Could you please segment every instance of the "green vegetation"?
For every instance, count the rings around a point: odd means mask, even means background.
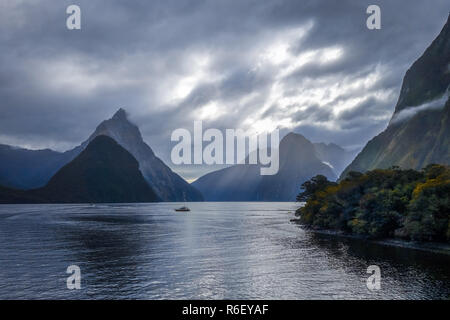
[[[389,169],[378,169],[364,173],[350,172],[345,179],[337,183],[328,181],[324,176],[319,175],[306,182],[302,186],[303,192],[296,197],[298,201],[306,201],[305,205],[296,211],[296,215],[300,216],[301,223],[314,229],[326,229],[339,230],[349,234],[361,235],[373,238],[389,238],[396,237],[420,241],[429,241],[450,242],[450,166],[431,164],[420,171],[410,170],[402,170],[398,167],[393,167]]]

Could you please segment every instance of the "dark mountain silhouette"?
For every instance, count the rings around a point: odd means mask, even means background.
[[[28,191],[10,188],[0,186],[0,204],[20,204],[43,203],[50,202],[41,196],[33,192],[33,190],[28,190]]]
[[[28,189],[37,188],[45,185],[54,174],[64,165],[72,160],[79,152],[79,150],[73,150],[66,152],[57,152],[49,149],[39,150],[32,150],[4,145],[0,145],[0,185],[6,186],[11,188]]]
[[[139,165],[136,159],[126,150],[110,137],[99,135],[93,139],[83,151],[72,161],[60,169],[43,188],[25,191],[0,188],[0,202],[7,203],[83,203],[107,203],[130,202],[150,202],[159,201],[158,197],[145,180],[139,169]]]
[[[106,135],[111,137],[132,154],[139,163],[139,167],[144,177],[155,192],[163,201],[203,201],[201,193],[189,184],[177,174],[175,173],[156,156],[151,148],[145,143],[137,126],[130,122],[124,109],[119,109],[111,119],[103,121],[96,129],[86,142],[83,143],[81,148],[98,135]]]
[[[111,119],[103,121],[89,138],[78,147],[63,153],[47,150],[29,150],[16,148],[8,146],[0,146],[0,184],[4,186],[19,189],[32,189],[44,186],[58,170],[77,156],[96,136],[103,135],[111,137],[134,156],[139,163],[139,168],[148,183],[162,201],[203,201],[201,193],[176,174],[157,157],[149,146],[144,142],[138,127],[129,121],[125,110],[119,109]]]
[[[305,181],[318,174],[326,175],[330,180],[335,180],[336,176],[330,167],[322,162],[317,156],[313,144],[300,134],[290,133],[281,140],[279,148],[280,164],[278,174],[270,176],[260,176],[260,165],[248,165],[240,164],[204,175],[194,182],[192,184],[202,192],[207,201],[295,201],[296,195],[299,193],[301,184]]]
[[[341,178],[346,176],[351,171],[358,171],[363,172],[377,168],[388,168],[395,165],[404,168],[420,169],[431,163],[450,164],[450,105],[448,91],[450,83],[450,17],[438,36],[406,73],[394,114],[387,128],[381,133],[368,142],[364,148],[342,174]]]

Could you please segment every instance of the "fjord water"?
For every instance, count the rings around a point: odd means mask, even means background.
[[[346,240],[310,233],[290,221],[298,204],[292,203],[189,203],[192,212],[182,214],[173,210],[181,204],[171,203],[103,205],[0,205],[0,298],[5,299],[268,299],[445,299],[450,297],[450,257],[410,249],[389,247],[358,240]],[[367,266],[379,265],[382,273],[381,290],[372,292],[366,288]],[[81,269],[81,290],[68,290],[66,286],[66,270],[69,265],[78,265]]]

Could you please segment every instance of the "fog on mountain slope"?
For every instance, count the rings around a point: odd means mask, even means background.
[[[450,164],[450,102],[447,93],[450,83],[450,73],[448,69],[450,62],[450,14],[447,22],[438,36],[406,73],[403,82],[398,101],[391,121],[386,129],[367,143],[364,148],[342,174],[341,178],[345,177],[350,171],[358,171],[363,172],[377,168],[388,168],[395,165],[404,168],[410,168],[418,170],[431,163]]]
[[[442,109],[445,105],[445,104],[449,97],[449,88],[447,88],[446,92],[441,96],[437,98],[430,101],[424,103],[418,106],[407,107],[394,114],[389,124],[392,125],[406,120],[412,117],[418,113],[427,110]]]

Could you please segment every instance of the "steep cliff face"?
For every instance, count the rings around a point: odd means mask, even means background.
[[[388,126],[384,131],[370,141],[347,168],[342,173],[341,178],[351,171],[365,171],[377,168],[387,168],[395,165],[404,168],[420,169],[431,163],[450,164],[450,106],[449,97],[450,75],[450,17],[438,36],[406,73],[403,82],[399,98],[394,113]]]

